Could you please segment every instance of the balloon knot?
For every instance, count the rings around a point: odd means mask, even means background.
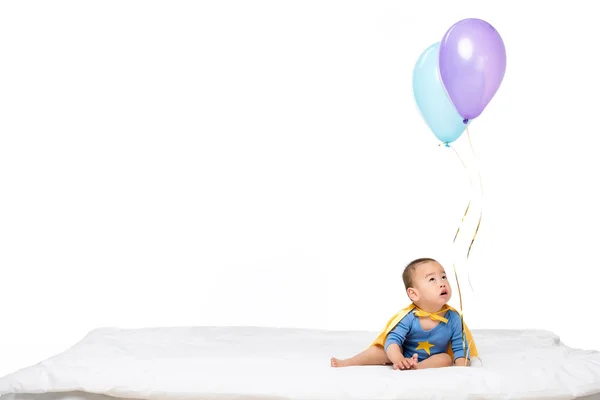
[[[463,123],[466,125],[469,121],[468,119],[463,119]]]
[[[450,147],[449,143],[447,141],[445,144],[445,147]]]

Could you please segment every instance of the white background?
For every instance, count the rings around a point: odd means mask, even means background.
[[[333,329],[378,330],[407,300],[401,280],[402,267],[414,257],[436,257],[451,271],[455,259],[462,283],[465,316],[472,329],[549,329],[571,347],[600,349],[595,332],[600,274],[597,250],[600,223],[598,177],[600,62],[596,49],[600,31],[590,2],[520,1],[518,7],[498,1],[339,1],[204,1],[1,2],[0,9],[0,370],[1,376],[66,349],[91,330],[100,326],[247,325]],[[465,134],[455,145],[475,174],[483,177],[483,223],[467,264],[463,254],[473,233],[478,208],[467,218],[458,248],[450,245],[471,193],[467,172],[451,149],[440,147],[416,110],[412,93],[412,68],[423,49],[438,41],[452,24],[465,17],[481,17],[496,27],[504,39],[509,60],[501,89],[470,129],[479,165],[471,155]],[[451,304],[458,307],[456,284]],[[474,292],[465,281],[469,270]]]

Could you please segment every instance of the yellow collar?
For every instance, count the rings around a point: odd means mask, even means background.
[[[449,310],[448,306],[444,306],[441,311],[431,313],[426,311],[422,310],[415,305],[415,311],[413,311],[414,315],[420,317],[428,317],[433,320],[442,321],[440,322],[448,323],[448,319],[441,316],[437,314],[439,314],[447,312]]]

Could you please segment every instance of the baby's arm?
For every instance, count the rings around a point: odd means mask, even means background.
[[[471,363],[468,357],[469,351],[469,346],[465,336],[463,344],[463,334],[460,315],[455,314],[452,319],[452,324],[453,332],[451,342],[452,340],[452,350],[454,354],[454,366],[467,366]]]
[[[401,347],[410,329],[410,325],[406,322],[408,318],[405,318],[387,335],[384,347],[387,356],[392,363],[395,369],[409,369],[414,366],[415,362],[412,358],[406,359],[401,351]]]

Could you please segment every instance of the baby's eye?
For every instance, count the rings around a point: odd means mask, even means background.
[[[435,281],[435,278],[432,277],[432,279],[431,277],[429,281],[431,282]]]
[[[446,276],[445,275],[441,277],[443,278],[441,279],[446,280]]]

